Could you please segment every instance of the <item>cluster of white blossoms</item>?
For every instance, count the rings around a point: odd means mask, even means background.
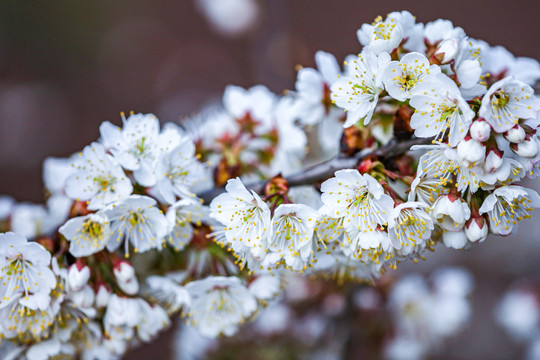
[[[348,56],[342,69],[333,55],[320,51],[315,56],[316,68],[299,68],[295,89],[278,96],[260,84],[249,89],[227,86],[221,106],[211,106],[179,126],[169,122],[162,127],[154,114],[122,116],[122,127],[104,121],[99,128],[100,138],[69,158],[47,158],[43,175],[47,196],[46,206],[14,202],[10,197],[0,197],[0,258],[0,334],[14,344],[13,357],[33,359],[61,356],[95,359],[117,358],[136,345],[149,341],[170,324],[170,317],[177,313],[204,336],[233,335],[243,323],[255,317],[261,308],[278,295],[285,280],[295,273],[321,276],[342,283],[349,280],[374,281],[402,261],[423,259],[426,250],[434,250],[438,244],[462,250],[485,240],[488,234],[508,235],[540,205],[540,195],[515,183],[526,177],[533,178],[540,173],[540,103],[531,86],[540,78],[540,65],[532,59],[516,58],[505,50],[471,38],[447,19],[421,24],[405,10],[363,25],[357,33],[363,48],[359,56]],[[432,314],[440,294],[460,302],[467,293],[405,291],[395,307],[410,338],[416,324],[406,319],[408,306],[400,300],[418,295],[423,314]],[[436,329],[437,324],[424,324],[430,335],[443,333],[448,329]]]

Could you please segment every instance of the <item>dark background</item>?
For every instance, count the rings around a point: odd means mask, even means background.
[[[99,124],[106,119],[120,124],[119,111],[153,112],[163,121],[179,121],[185,116],[194,113],[211,99],[218,99],[227,83],[248,87],[262,82],[275,92],[294,87],[295,65],[314,66],[313,55],[319,49],[332,52],[341,60],[347,54],[360,52],[355,31],[364,23],[394,10],[410,10],[421,23],[443,18],[452,20],[455,25],[463,27],[469,36],[483,39],[494,45],[503,45],[516,55],[540,58],[539,1],[384,1],[276,0],[260,1],[261,13],[257,26],[244,36],[233,38],[224,37],[212,30],[205,19],[195,8],[193,0],[162,0],[22,1],[4,0],[0,4],[0,192],[11,195],[20,201],[40,201],[42,196],[41,163],[46,156],[68,156],[97,138]],[[480,358],[511,359],[519,356],[519,350],[494,323],[492,317],[493,305],[514,279],[537,276],[539,272],[540,244],[537,212],[536,219],[521,227],[519,238],[490,238],[483,244],[467,252],[441,250],[421,265],[403,267],[401,271],[426,271],[441,264],[462,264],[472,271],[477,281],[473,321],[468,331],[450,344],[443,358],[462,359]],[[165,337],[155,346],[150,345],[133,354],[132,358],[164,358],[168,352],[168,341]]]

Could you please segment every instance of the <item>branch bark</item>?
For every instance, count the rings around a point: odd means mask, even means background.
[[[296,186],[313,184],[324,180],[333,176],[336,171],[344,169],[356,168],[361,161],[367,158],[374,156],[382,159],[386,159],[401,155],[407,152],[414,145],[430,144],[432,140],[431,138],[417,138],[399,142],[394,139],[384,146],[369,152],[359,152],[352,156],[345,157],[341,154],[331,159],[324,162],[307,168],[300,172],[284,178],[290,186]],[[199,194],[197,195],[208,204],[217,196],[225,191],[224,187],[218,187]],[[259,194],[263,192],[267,181],[262,181],[249,184],[246,184],[246,188],[253,190]]]

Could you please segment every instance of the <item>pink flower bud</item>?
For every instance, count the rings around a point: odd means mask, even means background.
[[[78,291],[82,289],[87,283],[91,275],[89,267],[84,264],[79,258],[77,262],[70,266],[68,270],[68,276],[67,280],[69,287],[72,291]]]
[[[488,234],[488,227],[484,217],[480,216],[477,216],[472,218],[466,223],[464,231],[469,241],[474,242],[481,242],[485,240]]]
[[[489,139],[491,132],[491,127],[485,120],[481,119],[478,120],[473,122],[473,123],[470,128],[470,136],[475,140],[481,142],[483,142]]]
[[[504,132],[504,137],[509,141],[513,143],[520,143],[524,141],[526,136],[525,130],[520,126],[516,125],[505,133]]]

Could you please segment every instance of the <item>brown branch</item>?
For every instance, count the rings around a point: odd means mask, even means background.
[[[370,152],[360,152],[352,156],[344,157],[343,155],[339,155],[327,161],[307,168],[300,172],[285,178],[289,186],[310,185],[322,181],[333,176],[336,171],[344,169],[356,168],[361,161],[367,158],[374,156],[383,159],[391,158],[406,153],[414,145],[429,144],[433,140],[430,138],[417,138],[397,143],[395,139],[386,145]],[[224,187],[218,187],[202,193],[198,195],[207,205],[214,198],[225,191]],[[263,181],[245,185],[246,187],[262,195],[267,181]]]

